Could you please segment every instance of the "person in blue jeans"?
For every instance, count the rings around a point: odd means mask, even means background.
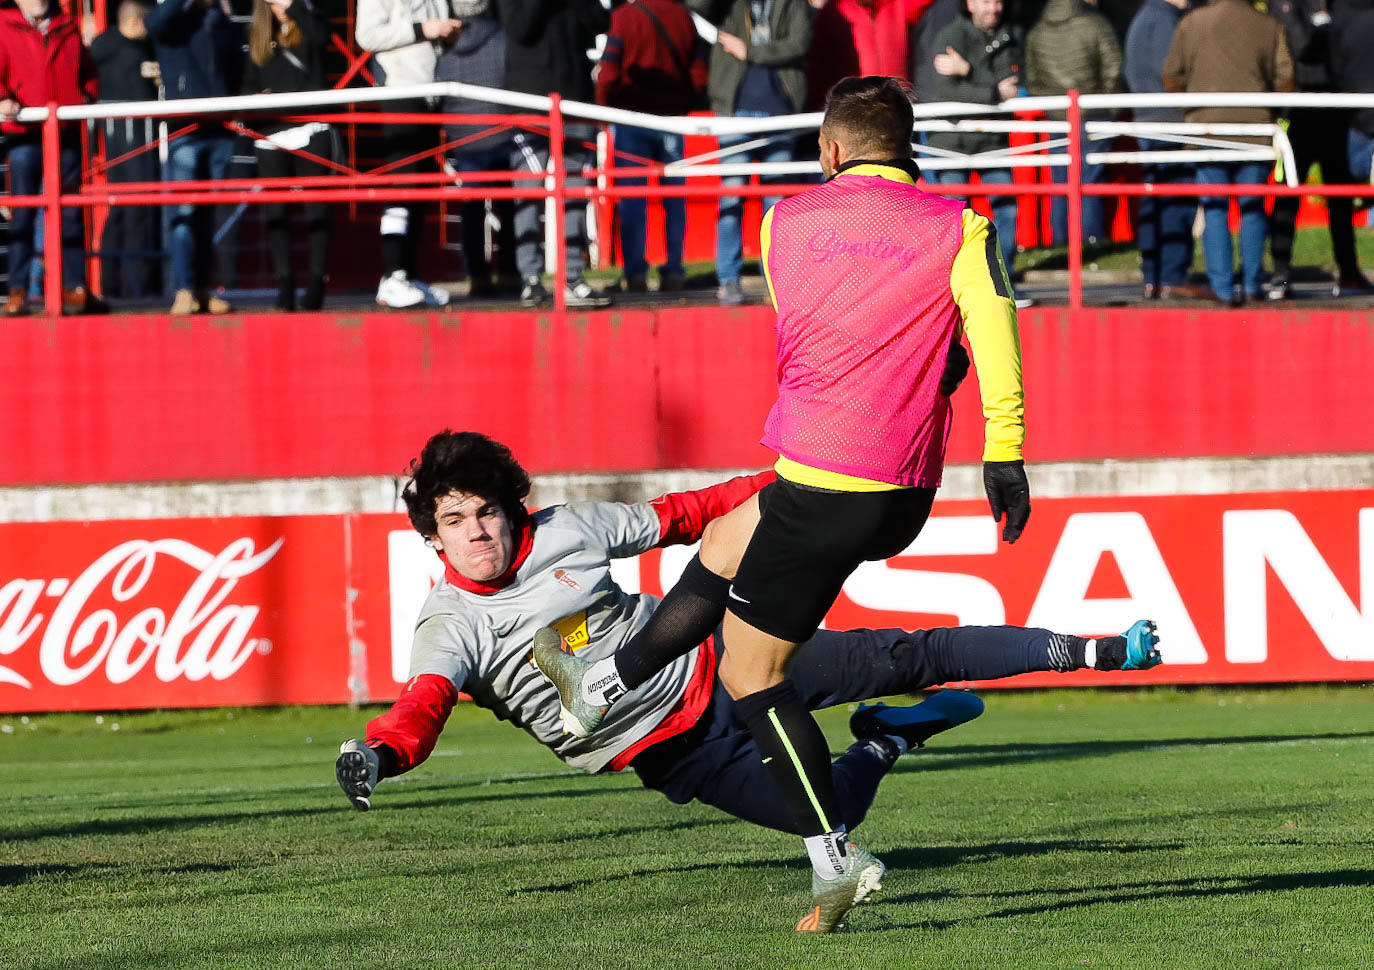
[[[146,14],[144,23],[153,43],[167,99],[222,97],[239,93],[244,61],[242,32],[232,20],[227,0],[164,0]],[[170,312],[175,315],[205,312],[221,314],[233,309],[227,301],[210,292],[211,267],[214,257],[214,211],[212,206],[183,204],[169,207],[166,241],[175,296]],[[228,176],[234,141],[218,120],[208,119],[197,124],[194,130],[170,142],[163,181],[221,180]],[[189,117],[183,124],[199,121]]]
[[[9,287],[12,292],[23,292],[36,303],[42,297],[42,278],[40,265],[43,249],[44,210],[18,206],[10,212]],[[85,261],[82,209],[68,206],[61,211],[63,289],[69,293],[86,288]],[[11,193],[18,195],[39,195],[42,187],[42,150],[38,140],[27,140],[9,147],[7,155]],[[80,185],[81,155],[78,144],[63,144],[60,153],[61,184],[64,191],[75,192]],[[66,312],[83,312],[82,308],[70,307]]]
[[[803,109],[807,92],[806,66],[812,39],[812,12],[807,0],[718,0],[713,4],[698,4],[719,27],[716,41],[710,52],[708,94],[712,110],[720,117],[764,118],[795,113]],[[716,259],[719,303],[735,307],[746,301],[740,280],[743,261],[743,197],[725,196],[719,199]],[[795,159],[795,131],[723,136],[719,140],[722,150],[764,138],[766,143],[735,152],[722,159],[723,164],[754,162],[787,162]],[[747,185],[747,176],[723,176],[723,190]],[[763,199],[763,212],[780,199],[780,195]]]
[[[1106,212],[1106,200],[1104,196],[1083,195],[1081,200],[1082,240],[1086,245],[1109,242]],[[1084,126],[1080,131],[1080,143],[1082,147],[1081,180],[1082,185],[1092,185],[1107,181],[1108,165],[1087,162],[1088,153],[1108,152],[1112,146],[1112,138],[1087,140]],[[1067,196],[1052,196],[1051,201],[1051,245],[1064,247],[1068,242]],[[1056,184],[1066,184],[1068,180],[1068,166],[1055,166],[1050,169],[1052,181]]]
[[[719,287],[717,295],[720,303],[727,306],[740,305],[745,301],[740,281],[743,264],[743,220],[745,201],[742,196],[723,196],[718,199],[718,219],[716,249],[716,269]],[[772,134],[724,136],[719,139],[721,149],[768,137],[769,142],[723,158],[721,164],[740,164],[748,162],[788,162],[794,159],[794,136],[790,131]],[[726,175],[721,178],[722,189],[744,186],[750,181],[747,175]],[[743,110],[734,112],[736,117],[771,117],[773,113]],[[765,196],[760,212],[765,212],[780,200],[782,196]],[[760,181],[778,181],[765,176]]]
[[[1158,198],[1147,195],[1140,197],[1137,231],[1145,296],[1151,298],[1158,296],[1191,295],[1192,289],[1188,282],[1193,256],[1193,224],[1198,202],[1194,199],[1164,196]],[[1187,168],[1177,165],[1153,163],[1144,166],[1144,182],[1151,184],[1165,184],[1186,180]],[[1177,149],[1178,145],[1172,142],[1142,138],[1138,140],[1141,151],[1155,151]]]
[[[645,255],[647,227],[647,198],[626,197],[619,200],[618,209],[625,284],[628,291],[642,293],[647,287],[648,264]],[[617,165],[633,167],[653,163],[667,164],[684,158],[681,135],[636,127],[617,125],[612,128]],[[666,258],[660,273],[660,290],[681,290],[685,276],[682,259],[686,222],[685,198],[664,196],[660,201],[664,212]],[[617,180],[623,186],[644,186],[648,180],[642,177],[623,177]],[[682,178],[659,178],[661,186],[681,186]]]
[[[172,313],[208,312],[215,313],[229,312],[228,302],[209,293],[212,262],[214,257],[214,207],[206,204],[180,204],[170,207],[168,246],[172,286],[177,295],[173,305]],[[202,129],[170,143],[164,178],[168,182],[219,180],[227,178],[233,151],[234,138],[226,133]]]
[[[1229,198],[1222,196],[1207,196],[1202,199],[1204,215],[1203,245],[1207,276],[1214,295],[1220,301],[1240,305],[1244,300],[1258,298],[1260,294],[1262,263],[1268,224],[1262,196],[1243,196],[1236,198],[1241,212],[1240,235],[1241,276],[1239,285],[1235,281],[1233,263],[1234,255],[1229,220]],[[1197,182],[1208,185],[1241,184],[1264,184],[1271,168],[1266,162],[1207,163],[1196,166]]]

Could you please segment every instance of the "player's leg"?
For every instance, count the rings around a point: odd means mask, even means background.
[[[1009,626],[971,626],[909,631],[895,629],[836,631],[819,631],[796,652],[789,675],[802,699],[813,710],[888,695],[910,693],[943,683],[994,680],[1031,672],[1053,671],[1147,669],[1160,663],[1153,622],[1141,620],[1120,636],[1086,638],[1035,628]]]
[[[711,706],[697,726],[688,732],[648,748],[635,759],[632,766],[646,787],[659,791],[677,804],[699,801],[745,821],[792,835],[800,834],[795,816],[772,782],[752,738],[727,693],[719,684]],[[859,741],[848,748],[830,767],[840,816],[849,832],[862,822],[875,797],[879,785],[896,760],[888,748]]]
[[[694,556],[644,627],[613,655],[589,664],[567,649],[559,633],[549,628],[536,633],[533,656],[537,665],[559,690],[564,730],[584,738],[594,730],[616,699],[648,681],[656,673],[703,642],[722,623],[729,586],[759,518],[759,496],[755,495],[727,514],[708,523],[698,556]]]
[[[845,830],[831,769],[828,743],[790,680],[784,679],[785,669],[798,644],[811,637],[847,578],[884,528],[899,492],[847,493],[806,488],[780,479],[761,501],[761,516],[735,577],[724,624],[720,676],[752,736],[775,787],[794,815],[813,865],[813,906],[797,929],[826,932],[837,926],[846,911],[878,883],[885,867],[850,840]]]

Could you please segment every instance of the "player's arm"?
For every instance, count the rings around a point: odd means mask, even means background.
[[[984,481],[994,518],[1000,520],[1003,510],[1008,515],[1003,537],[1008,543],[1017,540],[1029,515],[1029,498],[1023,464],[1024,424],[1024,398],[1016,310],[1010,282],[1001,258],[995,229],[988,219],[966,208],[963,213],[963,239],[951,271],[951,289],[969,338],[977,372],[985,422]]]
[[[368,811],[372,792],[381,780],[407,772],[424,762],[430,756],[460,694],[457,685],[465,679],[473,664],[465,652],[465,626],[453,618],[435,616],[418,627],[412,647],[411,675],[391,709],[368,723],[363,742],[351,738],[342,745],[336,764],[336,778],[356,809]]]

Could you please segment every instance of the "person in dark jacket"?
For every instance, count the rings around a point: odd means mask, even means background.
[[[1326,92],[1335,91],[1330,64],[1331,18],[1326,0],[1278,0],[1269,4],[1268,12],[1284,26],[1295,69],[1297,89],[1304,92]],[[1295,108],[1288,111],[1288,136],[1293,152],[1297,179],[1302,182],[1315,164],[1320,166],[1321,181],[1327,184],[1342,184],[1351,181],[1346,143],[1350,113],[1337,109]],[[1348,197],[1327,197],[1325,203],[1333,254],[1339,270],[1333,294],[1368,291],[1371,285],[1359,269],[1354,239],[1352,200]],[[1291,262],[1300,197],[1292,196],[1275,198],[1270,223],[1270,243],[1274,269],[1266,295],[1271,300],[1283,300],[1289,295]]]
[[[812,19],[806,0],[691,0],[689,6],[719,26],[718,38],[710,53],[708,91],[710,106],[717,115],[758,118],[797,113],[803,109],[807,94],[806,67],[812,40]],[[719,302],[726,306],[740,305],[746,299],[740,282],[743,260],[743,226],[744,200],[740,197],[723,197],[719,199],[716,256]],[[794,136],[790,131],[765,134],[766,144],[721,159],[726,164],[753,162],[786,162],[794,159]],[[722,149],[756,140],[755,134],[725,135],[718,140]],[[723,176],[722,187],[741,186],[748,182],[748,176]],[[764,212],[780,197],[765,197],[762,206]]]
[[[597,104],[655,115],[680,116],[688,113],[707,84],[706,48],[682,0],[635,0],[614,10],[603,54],[595,73]],[[612,129],[617,164],[633,167],[651,164],[668,164],[683,159],[683,138],[679,134],[629,125],[615,125]],[[647,199],[626,197],[617,202],[625,289],[633,293],[646,291],[648,265],[644,254],[647,231]],[[664,214],[666,261],[660,272],[660,290],[681,290],[685,277],[682,258],[686,222],[684,197],[660,199]],[[645,185],[644,177],[619,179],[621,185]],[[661,179],[663,186],[682,185],[681,179]]]
[[[505,28],[508,52],[507,85],[510,90],[541,95],[556,93],[569,100],[592,102],[594,94],[588,51],[609,25],[609,15],[598,0],[496,0],[496,9]],[[549,299],[541,279],[544,267],[543,200],[521,199],[515,205],[516,262],[524,282],[519,302],[526,307],[538,306]],[[569,307],[588,308],[608,306],[612,299],[591,287],[582,277],[587,236],[585,203],[570,200],[565,210],[565,255],[568,281],[565,296]],[[571,188],[586,184],[577,175],[594,160],[595,126],[584,123],[565,124],[564,158]],[[549,157],[547,137],[518,131],[510,161],[512,170],[545,173]],[[522,185],[539,184],[525,180]]]
[[[513,201],[476,199],[460,204],[461,239],[470,285],[469,296],[488,297],[512,291],[517,295],[521,289],[514,258]],[[452,0],[452,11],[463,26],[450,45],[439,53],[434,80],[505,89],[507,73],[507,45],[504,27],[496,17],[491,0]],[[446,141],[457,144],[449,151],[450,163],[457,172],[494,172],[508,170],[512,140],[510,130],[488,133],[490,125],[449,123],[445,127]],[[440,102],[444,114],[507,114],[510,108],[467,96],[447,96]],[[488,204],[498,222],[497,241],[499,271],[493,281],[493,267],[488,259],[486,225]]]
[[[148,33],[153,41],[167,100],[222,97],[239,93],[242,74],[242,33],[230,18],[227,0],[163,0],[144,17]],[[213,256],[213,206],[184,204],[171,207],[168,246],[175,297],[170,312],[175,315],[207,312],[217,314],[231,312],[230,303],[209,290]],[[171,142],[165,173],[167,182],[218,180],[227,177],[235,141],[217,119],[204,119],[193,130]],[[178,119],[180,124],[196,123],[196,119]]]
[[[1027,34],[1025,86],[1031,97],[1064,95],[1072,89],[1081,94],[1115,93],[1121,82],[1122,56],[1120,46],[1109,21],[1086,0],[1049,0],[1036,24]],[[1106,241],[1108,232],[1105,199],[1100,196],[1085,196],[1082,200],[1082,234],[1085,242]],[[1064,245],[1067,241],[1067,199],[1056,195],[1051,202],[1051,227],[1053,244]],[[1085,162],[1080,170],[1083,184],[1102,182],[1107,174],[1106,166]],[[1106,150],[1111,139],[1081,140],[1083,153]],[[1053,181],[1063,184],[1067,179],[1067,167],[1051,168]],[[1063,112],[1050,112],[1051,117],[1063,119]]]
[[[101,103],[157,101],[158,67],[143,19],[150,8],[149,0],[123,0],[117,9],[116,22],[92,40],[89,50],[100,77]],[[136,206],[112,206],[104,225],[101,244],[102,274],[106,294],[136,299],[160,291],[160,234],[155,208]],[[157,137],[154,122],[145,118],[112,118],[97,123],[104,136],[108,183],[151,182],[159,178],[156,154],[149,150],[133,155]]]
[[[934,41],[933,79],[927,100],[994,105],[1018,96],[1024,39],[1020,29],[1005,22],[1003,0],[969,0],[963,12],[943,29]],[[1008,137],[998,133],[955,132],[930,132],[928,142],[931,146],[970,155],[1008,148]],[[1016,196],[991,196],[989,202],[1005,268],[1012,274],[1016,251],[1017,205]],[[979,178],[985,183],[1012,184],[1012,174],[1009,168],[978,169]],[[934,172],[937,182],[944,184],[967,182],[968,169],[951,169]]]
[[[18,124],[16,117],[21,108],[46,106],[50,102],[76,105],[95,98],[99,89],[95,68],[80,38],[76,20],[62,11],[56,0],[17,0],[0,8],[0,134],[9,174],[8,192],[17,195],[37,195],[42,187],[43,158],[41,125]],[[37,209],[15,207],[11,212],[8,253],[9,293],[4,312],[8,317],[28,313],[27,293],[34,252]],[[103,309],[103,305],[86,291],[83,222],[81,209],[72,207],[62,209],[63,312],[77,313]],[[78,132],[70,126],[64,131],[60,151],[60,180],[63,191],[75,192],[80,185],[82,156]]]
[[[244,74],[244,94],[283,93],[327,89],[322,60],[329,33],[325,22],[306,0],[254,0],[249,35],[249,57]],[[271,120],[253,125],[262,136],[253,143],[259,174],[265,178],[314,177],[330,172],[319,160],[333,157],[333,134],[328,125],[317,123],[294,124]],[[285,202],[265,204],[267,242],[278,287],[276,308],[286,312],[296,310],[295,276],[292,270],[289,209]],[[308,236],[309,277],[300,308],[311,311],[322,308],[325,287],[330,223],[328,203],[315,202],[303,204]]]
[[[934,56],[944,50],[943,45],[937,45],[937,40],[944,30],[966,10],[964,0],[933,0],[911,29],[910,47],[913,61],[908,74],[914,83],[918,102],[932,102],[939,100],[933,95],[938,81],[934,66]],[[820,42],[819,34],[813,44]]]
[[[1331,51],[1331,67],[1336,90],[1349,93],[1374,93],[1374,58],[1369,57],[1374,48],[1374,0],[1341,0],[1332,8]],[[1364,108],[1353,112],[1347,137],[1348,161],[1352,177],[1356,182],[1373,181],[1371,166],[1374,159],[1374,108]]]
[[[1192,228],[1197,209],[1197,199],[1165,196],[1159,199],[1149,195],[1140,197],[1137,229],[1142,269],[1144,298],[1206,298],[1206,290],[1188,283],[1194,248]],[[1132,93],[1163,93],[1162,71],[1177,24],[1189,7],[1189,0],[1145,0],[1126,34],[1124,78]],[[1164,163],[1146,164],[1142,180],[1155,185],[1189,180],[1191,172],[1187,167]],[[1178,108],[1135,108],[1133,118],[1137,122],[1180,122],[1184,119]],[[1144,151],[1178,149],[1178,143],[1138,136],[1139,147]]]

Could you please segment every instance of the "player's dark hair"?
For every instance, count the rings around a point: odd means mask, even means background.
[[[913,90],[910,84],[897,78],[882,76],[847,77],[833,85],[828,95],[821,128],[826,137],[842,142],[850,151],[852,157],[876,160],[912,157]]]
[[[423,537],[432,538],[437,534],[436,505],[439,499],[453,491],[475,495],[502,508],[513,527],[522,524],[527,516],[525,505],[531,486],[529,475],[516,460],[508,447],[478,432],[456,432],[446,428],[427,441],[419,457],[411,461],[408,471],[410,478],[401,492],[412,525]]]

